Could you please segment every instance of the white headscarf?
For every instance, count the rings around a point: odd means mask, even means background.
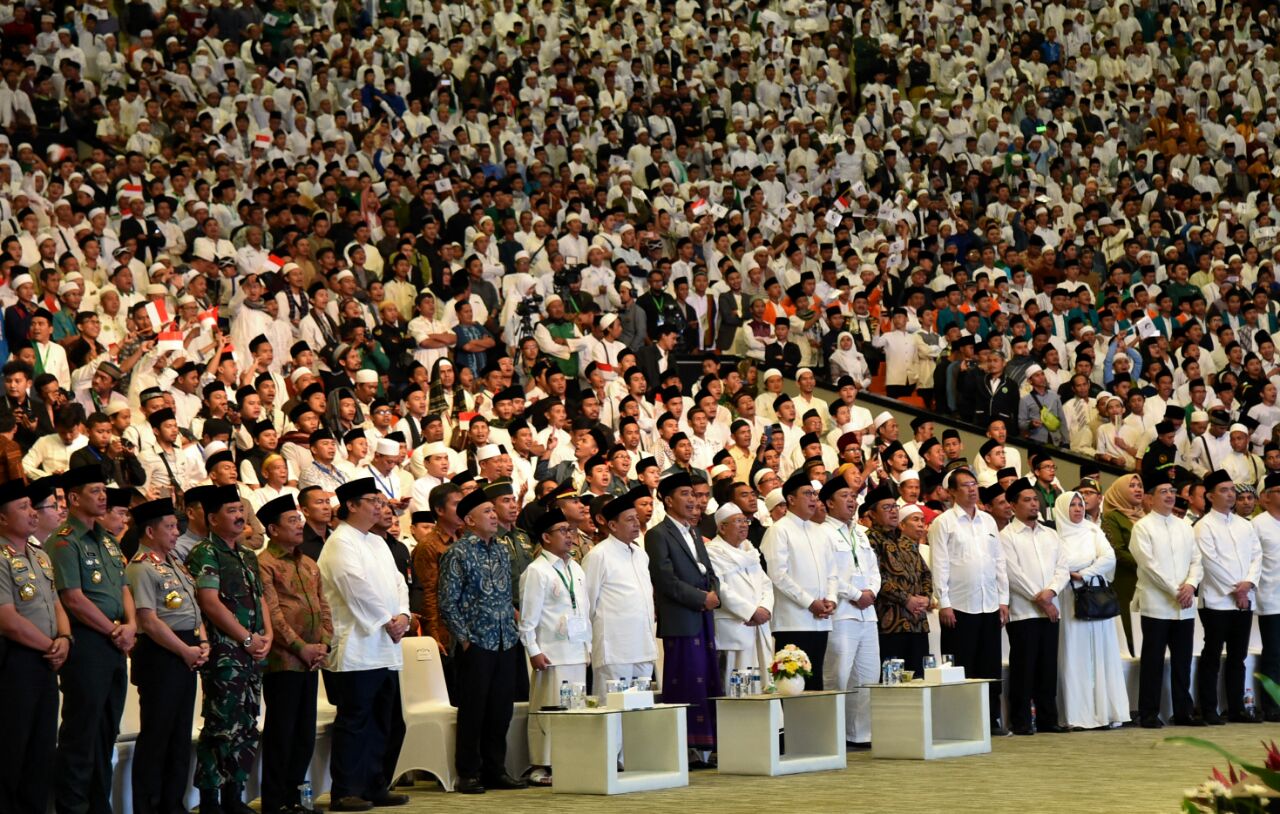
[[[1097,527],[1086,518],[1079,523],[1072,523],[1070,519],[1070,507],[1073,499],[1080,499],[1083,505],[1084,499],[1077,491],[1066,491],[1056,498],[1053,508],[1053,512],[1056,529],[1059,536],[1065,541],[1076,537],[1093,536],[1094,531]]]
[[[856,348],[852,334],[848,331],[842,331],[838,336],[831,355],[831,361],[839,366],[845,374],[852,375],[860,369],[862,356]],[[848,337],[852,347],[848,350],[841,349],[841,344],[846,337]]]

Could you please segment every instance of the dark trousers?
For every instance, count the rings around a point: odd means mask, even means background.
[[[1264,615],[1258,617],[1260,635],[1262,642],[1262,651],[1257,661],[1257,671],[1274,681],[1280,681],[1280,615]],[[1272,714],[1280,711],[1280,707],[1266,691],[1260,693],[1262,710],[1266,713]]]
[[[368,800],[382,797],[388,792],[405,734],[399,687],[399,673],[385,668],[371,670],[331,673],[332,681],[326,682],[329,691],[337,687],[337,712],[333,726],[333,739],[330,769],[332,783],[331,800],[353,795]]]
[[[456,674],[457,728],[455,765],[460,777],[489,779],[499,777],[506,773],[505,765],[507,734],[513,711],[517,674],[524,669],[520,659],[524,649],[517,646],[500,652],[482,649],[472,643],[466,650],[457,647],[454,654]]]
[[[944,654],[953,655],[955,665],[965,668],[965,677],[995,679],[988,685],[990,696],[990,718],[994,722],[999,718],[1002,671],[1002,653],[1001,626],[998,612],[971,614],[955,611],[956,625],[952,627],[942,626],[940,643]]]
[[[59,694],[56,674],[41,653],[13,642],[0,644],[7,653],[0,665],[0,697],[7,699],[3,728],[7,755],[0,762],[0,812],[35,812],[42,814],[47,810],[53,788],[55,746],[58,723]]]
[[[886,394],[891,398],[899,399],[912,395],[916,388],[912,385],[886,385]]]
[[[811,675],[805,679],[805,691],[823,691],[823,666],[828,636],[828,631],[779,631],[774,633],[776,650],[781,650],[788,644],[793,644],[807,654],[812,664]]]
[[[1175,718],[1188,719],[1193,712],[1190,682],[1194,629],[1194,619],[1172,620],[1140,616],[1142,639],[1140,656],[1140,676],[1138,709],[1140,718],[1154,718],[1160,714],[1165,656],[1167,649],[1170,659],[1171,701]]]
[[[923,677],[923,661],[929,650],[928,633],[899,632],[899,633],[880,634],[879,639],[881,660],[902,659],[904,663],[904,669],[914,671],[917,677]]]
[[[1059,624],[1044,617],[1010,622],[1006,627],[1010,647],[1009,660],[1009,727],[1016,730],[1029,730],[1033,727],[1032,707],[1033,701],[1036,711],[1034,722],[1041,730],[1055,726],[1058,718],[1056,693],[1057,685]]]
[[[110,814],[113,773],[112,760],[127,688],[126,658],[112,643],[108,637],[80,625],[73,625],[74,645],[60,673],[63,707],[55,765],[56,778],[55,807],[58,814]]]
[[[1202,715],[1216,714],[1218,709],[1218,678],[1224,644],[1226,649],[1226,661],[1223,669],[1228,710],[1230,714],[1244,714],[1245,660],[1247,656],[1253,616],[1248,610],[1218,610],[1203,608],[1199,611],[1204,632],[1204,640],[1197,672],[1197,694]]]
[[[262,805],[264,812],[300,803],[299,785],[304,782],[313,755],[316,729],[316,714],[319,672],[280,671],[265,674],[263,678],[263,692],[265,704],[265,717],[262,740]]]
[[[132,657],[132,680],[138,689],[140,728],[134,747],[132,778],[134,814],[169,814],[182,810],[190,773],[192,730],[196,692],[196,673],[189,669],[181,658],[145,636],[139,636]],[[174,631],[185,644],[198,645],[198,635],[193,631]]]

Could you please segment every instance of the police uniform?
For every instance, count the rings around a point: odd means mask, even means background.
[[[261,667],[243,645],[215,625],[209,625],[210,658],[202,673],[204,723],[197,743],[194,785],[203,792],[223,789],[225,808],[228,788],[242,789],[255,762],[259,738],[257,723],[261,694]],[[255,634],[266,634],[262,612],[262,592],[256,555],[242,546],[232,546],[212,533],[193,548],[186,561],[198,589],[214,589],[241,626]]]
[[[57,812],[110,812],[113,774],[112,760],[127,688],[127,658],[109,636],[92,628],[69,612],[74,645],[59,677],[64,702],[55,764]],[[55,585],[59,592],[78,589],[110,622],[126,624],[126,561],[115,538],[96,522],[91,529],[73,515],[48,540],[55,573]],[[102,482],[100,470],[92,467],[81,467],[64,474],[66,488]]]
[[[507,548],[510,564],[513,604],[515,608],[520,608],[520,579],[529,566],[533,562],[535,546],[529,534],[518,526],[508,530],[499,530],[495,536],[495,540]],[[504,478],[487,485],[484,490],[489,497],[495,499],[502,496],[514,494],[512,481]],[[529,701],[529,677],[527,671],[517,671],[516,679],[515,696],[518,702]]]
[[[4,717],[5,740],[10,755],[0,763],[0,811],[46,811],[52,787],[59,701],[57,678],[44,653],[0,637],[0,696],[8,700]],[[0,606],[13,605],[19,614],[52,640],[57,636],[57,599],[52,561],[44,551],[28,544],[22,552],[7,544],[0,544]]]
[[[139,635],[133,655],[132,683],[138,688],[141,726],[134,747],[132,782],[134,814],[166,814],[182,810],[190,768],[190,746],[196,690],[196,674],[181,657],[145,634]],[[142,547],[125,570],[137,611],[150,610],[187,646],[197,646],[203,639],[200,633],[201,620],[192,576],[174,555]],[[171,499],[165,498],[140,505],[133,510],[134,524],[140,529],[151,520],[176,513]]]

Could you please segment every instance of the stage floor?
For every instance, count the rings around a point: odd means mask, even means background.
[[[1177,813],[1182,791],[1206,779],[1214,764],[1224,769],[1227,761],[1206,750],[1160,742],[1166,735],[1203,735],[1245,759],[1262,763],[1262,739],[1280,741],[1280,723],[1188,729],[1171,726],[1159,731],[1128,727],[1114,731],[994,738],[992,754],[931,762],[872,760],[868,752],[850,752],[847,770],[772,778],[717,775],[716,771],[691,771],[689,788],[618,796],[610,798],[553,794],[547,789],[489,793],[478,796],[450,795],[447,803],[437,786],[420,783],[411,791],[411,805],[394,810],[405,812],[436,812],[445,804],[453,811],[510,813],[513,805],[536,804],[541,812],[609,812],[694,811],[750,811],[775,805],[769,801],[790,800],[805,811],[874,812],[909,810],[923,812],[1050,812]]]

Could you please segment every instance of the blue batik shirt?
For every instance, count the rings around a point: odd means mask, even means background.
[[[502,651],[515,647],[519,643],[512,597],[510,561],[507,547],[497,540],[485,540],[468,531],[441,556],[438,601],[440,614],[455,643],[464,641],[488,651]]]

